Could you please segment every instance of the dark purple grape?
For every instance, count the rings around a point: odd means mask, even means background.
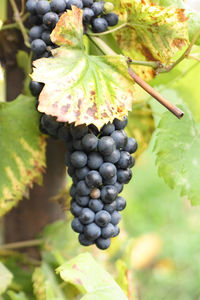
[[[95,214],[94,213],[91,209],[87,208],[83,208],[81,211],[80,215],[79,216],[79,220],[80,220],[82,224],[89,224],[93,222],[95,218]]]
[[[113,202],[116,198],[118,194],[118,192],[115,186],[113,185],[106,185],[108,186],[104,186],[101,191],[101,198],[104,203],[108,204]]]
[[[100,238],[97,239],[96,242],[95,241],[97,247],[102,250],[106,250],[108,247],[109,249],[109,247],[111,243],[110,239],[105,239],[100,237]]]
[[[79,218],[78,219],[77,217],[73,219],[71,225],[71,226],[74,231],[78,233],[82,233],[84,228],[84,227],[80,221]]]
[[[105,31],[107,30],[108,26],[108,25],[107,21],[103,18],[95,18],[97,19],[93,19],[92,24],[92,31],[96,33],[106,32]]]
[[[92,223],[90,224],[85,226],[84,229],[84,235],[86,238],[87,239],[93,241],[97,239],[99,236],[100,238],[101,232],[101,228],[94,223]]]
[[[111,216],[107,211],[103,210],[102,210],[98,212],[97,212],[95,216],[95,222],[98,226],[103,227],[107,225],[111,220]]]
[[[102,201],[99,199],[91,199],[89,202],[89,208],[96,213],[97,212],[102,210],[104,206]]]
[[[113,224],[109,223],[109,224],[102,228],[101,233],[101,237],[107,239],[107,238],[111,238],[115,233],[115,228]]]
[[[113,13],[109,13],[102,16],[102,18],[104,18],[107,22],[109,27],[110,26],[116,26],[118,24],[119,20],[119,18],[117,14]],[[124,127],[128,124],[126,122],[126,125]],[[122,129],[124,128],[119,128]],[[118,127],[117,129],[119,129]]]
[[[85,181],[88,187],[93,188],[94,188],[98,187],[102,185],[102,178],[98,171],[90,171],[87,175],[85,179]]]

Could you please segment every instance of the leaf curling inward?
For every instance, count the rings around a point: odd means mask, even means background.
[[[58,22],[52,34],[52,40],[62,46],[52,50],[53,58],[43,58],[38,60],[33,63],[34,68],[32,76],[33,80],[44,83],[45,85],[39,97],[39,103],[38,110],[43,113],[57,117],[57,121],[70,123],[75,122],[75,125],[85,124],[88,125],[92,123],[99,128],[115,118],[121,119],[131,110],[134,92],[134,83],[127,71],[127,64],[126,59],[123,55],[107,56],[93,56],[87,55],[77,41],[81,39],[81,43],[83,42],[82,21],[80,22],[79,8],[73,7],[72,11],[65,13]],[[63,28],[69,21],[73,24]],[[75,42],[70,36],[78,37]],[[73,30],[77,30],[75,34]]]

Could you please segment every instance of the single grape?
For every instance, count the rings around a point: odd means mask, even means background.
[[[87,196],[80,196],[77,194],[76,193],[75,199],[77,204],[83,207],[87,206],[89,202],[90,198]]]
[[[90,200],[88,205],[91,210],[95,212],[95,213],[100,211],[102,210],[104,206],[102,201],[99,199],[92,199]]]
[[[36,55],[40,55],[43,54],[43,53],[46,49],[46,45],[44,41],[41,39],[34,39],[36,40],[32,41],[31,45],[31,49]]]
[[[111,215],[111,222],[113,225],[117,225],[120,221],[121,220],[121,216],[119,212],[118,211],[114,211]]]
[[[49,135],[56,136],[57,136],[58,129],[60,125],[59,122],[56,121],[53,117],[43,114],[41,117],[41,118],[40,122],[43,128],[47,131]]]
[[[115,149],[110,155],[104,156],[104,160],[107,162],[113,163],[114,164],[118,162],[120,158],[120,151],[117,149]]]
[[[96,33],[106,32],[105,31],[107,30],[108,26],[108,24],[106,20],[102,18],[95,18],[97,19],[93,19],[92,24],[92,31]]]
[[[74,139],[80,139],[85,135],[88,133],[88,127],[84,125],[75,126],[73,123],[70,127],[70,132]]]
[[[37,4],[36,0],[28,0],[26,3],[26,8],[29,13],[34,14],[36,13],[36,4]]]
[[[88,127],[90,131],[93,131],[91,132],[97,136],[99,134],[99,130],[98,129],[94,124],[90,124]]]
[[[108,180],[112,178],[116,175],[117,171],[117,170],[114,164],[106,162],[107,163],[103,163],[100,168],[99,171],[101,175],[104,178],[102,179]]]
[[[36,11],[38,15],[43,15],[49,12],[50,10],[50,5],[48,1],[44,0],[41,0],[37,2],[36,7]]]
[[[123,119],[124,120],[114,119],[114,122],[113,122],[115,126],[116,130],[120,130],[124,129],[127,125],[128,124],[128,120],[127,116],[124,116]]]
[[[42,90],[44,86],[44,85],[45,84],[41,83],[35,81],[31,81],[29,87],[31,92],[33,96],[38,97]]]
[[[114,185],[118,192],[119,193],[121,193],[123,189],[123,187],[124,187],[122,183],[116,182]]]
[[[88,152],[95,150],[97,146],[98,142],[98,141],[97,137],[93,134],[86,134],[82,139],[82,145],[84,150]]]
[[[120,158],[118,162],[117,163],[117,167],[121,169],[127,169],[131,163],[131,156],[129,152],[125,151],[121,151],[120,156]]]
[[[100,172],[94,171],[90,171],[87,175],[85,179],[85,181],[88,187],[92,188],[101,186],[102,184],[102,178],[99,173]]]
[[[35,25],[42,25],[43,21],[41,17],[37,15],[30,15],[28,21],[29,19],[29,23]]]
[[[59,18],[57,14],[53,12],[49,12],[45,14],[43,18],[43,23],[49,27],[47,28],[53,29],[56,25],[57,21],[58,23]]]
[[[129,152],[130,154],[135,153],[138,147],[138,145],[135,139],[134,138],[130,138],[130,136],[127,141],[127,143],[124,149],[124,150]]]
[[[109,204],[105,204],[103,208],[105,210],[109,213],[111,213],[109,214],[113,213],[116,209],[117,208],[116,201],[113,201],[113,202]]]
[[[111,216],[107,211],[103,210],[102,210],[98,212],[97,212],[95,216],[95,222],[98,226],[103,227],[107,225],[111,220]]]
[[[80,220],[82,224],[89,224],[93,222],[95,218],[95,214],[94,213],[91,209],[87,208],[83,208],[81,211],[80,215],[79,216],[79,220]]]
[[[93,3],[93,0],[82,0],[83,6],[84,7],[91,7]]]
[[[101,155],[97,152],[91,152],[91,154],[90,152],[88,156],[88,160],[87,164],[90,169],[99,169],[99,168],[102,164],[103,163],[103,159]]]
[[[90,170],[86,165],[85,167],[77,169],[76,169],[75,173],[78,179],[81,180],[85,179],[86,175],[90,172]]]
[[[114,151],[115,147],[115,142],[112,137],[106,136],[105,136],[101,138],[100,139],[98,143],[98,148],[99,152],[103,155],[109,155]]]
[[[94,223],[92,223],[90,224],[85,226],[84,229],[84,234],[86,238],[87,239],[93,241],[97,239],[101,234],[101,228]]]
[[[110,26],[116,26],[118,24],[119,20],[118,15],[114,13],[107,13],[109,14],[102,15],[102,19],[103,17],[107,22],[109,27]]]
[[[78,150],[82,151],[83,150],[82,143],[81,139],[75,139],[74,141],[73,139],[72,145],[73,143],[73,148],[76,150]]]
[[[92,6],[91,7],[92,11],[93,10],[95,16],[98,16],[103,13],[104,3],[102,2],[94,2]]]
[[[108,179],[103,179],[103,184],[108,185],[114,185],[117,181],[117,175],[113,176],[112,178]]]
[[[81,0],[67,0],[66,4],[67,8],[67,9],[71,9],[71,6],[75,6],[81,9],[83,8],[83,4]]]
[[[116,198],[118,194],[118,192],[115,186],[113,185],[106,185],[108,186],[104,186],[101,191],[101,198],[104,203],[108,204],[113,202]]]
[[[46,44],[47,45],[52,45],[53,44],[50,38],[50,36],[51,32],[47,30],[46,30],[42,33],[41,37],[42,39]]]
[[[53,12],[60,13],[64,12],[66,9],[66,4],[65,0],[52,0],[51,5],[51,9]]]
[[[115,131],[115,127],[114,124],[109,122],[109,123],[103,126],[101,130],[101,132],[103,135],[107,136],[111,134],[112,134],[113,131]]]
[[[76,188],[76,192],[81,196],[86,196],[90,195],[91,190],[89,189],[84,180],[82,180],[78,182]]]
[[[130,169],[122,170],[124,169],[119,169],[117,172],[117,181],[121,183],[127,184],[130,181],[132,177],[132,171]]]
[[[85,246],[89,246],[93,244],[95,242],[91,241],[88,241],[90,240],[86,239],[84,234],[82,233],[80,233],[78,238],[81,245]]]
[[[94,13],[92,9],[88,8],[84,8],[83,13],[83,23],[86,24],[90,24],[93,17],[94,17]]]
[[[102,228],[101,233],[101,237],[107,239],[107,238],[111,238],[115,233],[115,228],[113,224],[109,223],[109,224]]]
[[[126,200],[122,197],[117,197],[116,200],[116,209],[117,211],[121,211],[125,209],[126,205]]]
[[[127,136],[124,130],[118,130],[114,131],[111,135],[111,136],[115,142],[116,144],[116,148],[119,149],[123,149],[125,146],[127,142]]]
[[[79,217],[83,209],[82,207],[77,204],[73,199],[71,202],[70,210],[73,216],[74,215],[75,217]]]
[[[29,38],[30,36],[31,40],[40,39],[43,31],[43,27],[41,26],[34,26],[30,29],[29,34]]]
[[[84,228],[84,227],[80,221],[79,218],[78,219],[77,217],[73,219],[71,225],[71,226],[74,231],[78,233],[82,233]]]
[[[109,249],[109,247],[111,243],[110,239],[106,239],[99,237],[96,241],[96,243],[95,241],[97,247],[102,250],[106,250],[108,247]]]
[[[76,168],[80,168],[84,167],[87,163],[87,155],[82,151],[77,151],[73,152],[70,158],[72,165]]]
[[[101,193],[100,189],[96,188],[93,188],[90,194],[90,196],[92,199],[96,199],[100,198]]]
[[[117,224],[116,226],[115,224],[114,229],[115,227],[115,232],[113,236],[114,237],[118,236],[120,232],[120,229]]]

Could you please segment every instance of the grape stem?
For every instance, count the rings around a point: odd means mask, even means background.
[[[19,27],[20,30],[23,36],[25,45],[29,48],[30,48],[30,45],[28,35],[26,31],[26,28],[25,28],[17,6],[15,2],[15,0],[9,0],[9,1],[14,13],[14,18]]]
[[[104,31],[106,32],[97,33],[87,32],[87,35],[92,36],[101,36],[109,34],[121,29],[127,26],[129,26],[129,23],[124,23],[110,30]]]
[[[127,58],[128,72],[131,77],[131,78],[149,94],[154,98],[160,103],[164,106],[178,118],[182,118],[184,114],[185,113],[166,99],[153,88],[148,84],[133,71],[130,66],[130,60],[131,59]],[[104,54],[111,55],[117,55],[117,53],[112,50],[104,41],[97,37],[89,36],[89,38]]]

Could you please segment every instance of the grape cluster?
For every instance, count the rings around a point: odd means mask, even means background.
[[[87,26],[91,27],[92,31],[97,33],[106,31],[109,26],[113,26],[117,25],[118,21],[118,15],[112,12],[106,13],[104,11],[110,11],[113,7],[112,3],[108,3],[100,2],[93,0],[53,0],[50,2],[46,0],[28,0],[26,4],[26,8],[30,14],[29,21],[33,26],[30,30],[29,35],[31,44],[31,48],[35,56],[34,59],[42,57],[51,57],[51,51],[49,51],[57,46],[51,42],[50,35],[60,17],[66,10],[70,10],[72,5],[84,10],[83,11],[83,22],[85,30],[87,31]]]
[[[70,190],[70,194],[72,198],[70,210],[74,217],[72,224],[72,229],[79,234],[79,241],[82,245],[87,246],[94,244],[101,249],[107,249],[110,245],[110,239],[120,234],[118,224],[121,218],[119,211],[122,211],[126,206],[126,200],[119,195],[123,189],[124,184],[128,183],[132,177],[132,173],[130,169],[135,165],[135,159],[131,154],[137,150],[137,144],[136,140],[132,138],[128,138],[124,130],[127,124],[127,117],[122,121],[115,119],[113,123],[109,123],[103,126],[100,131],[93,125],[87,126],[83,125],[77,126],[57,123],[53,118],[43,115],[41,122],[44,131],[54,137],[56,136],[65,142],[67,151],[66,152],[65,162],[68,168],[68,173],[72,178],[73,184]]]

